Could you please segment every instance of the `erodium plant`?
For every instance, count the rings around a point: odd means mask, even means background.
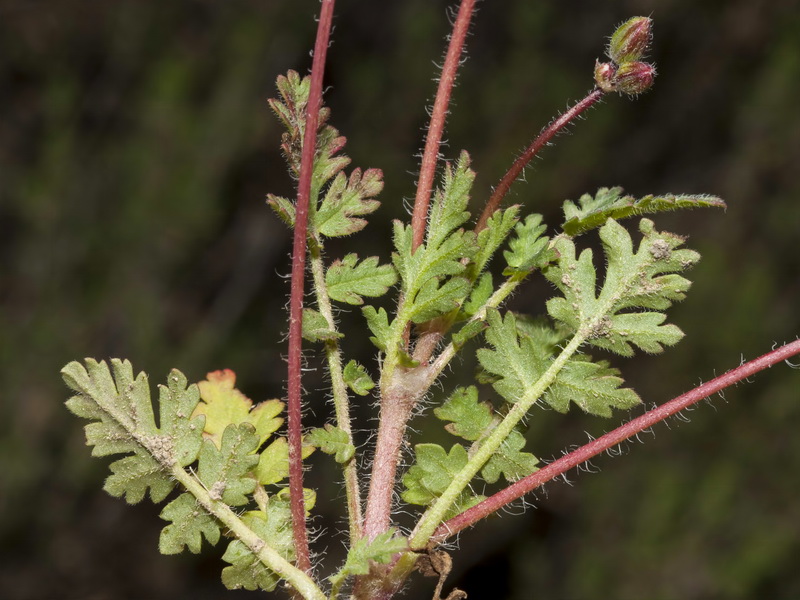
[[[454,23],[428,130],[411,222],[394,222],[391,264],[352,253],[331,260],[324,252],[326,240],[359,232],[378,208],[384,178],[380,169],[347,169],[350,161],[342,152],[345,143],[321,103],[322,78],[334,1],[323,0],[310,78],[291,72],[277,79],[279,97],[269,103],[285,128],[281,147],[299,189],[296,200],[269,195],[268,204],[294,232],[289,328],[287,399],[254,404],[236,388],[233,371],[211,371],[205,380],[193,385],[177,369],[169,374],[154,410],[147,376],[123,360],[72,362],[62,372],[74,395],[66,404],[78,416],[89,420],[85,434],[95,456],[125,455],[111,464],[105,490],[134,504],[148,495],[157,504],[172,496],[160,514],[167,523],[158,542],[161,553],[199,552],[204,537],[212,546],[224,541],[222,581],[227,588],[274,590],[282,582],[299,598],[332,600],[346,594],[359,600],[392,598],[415,569],[441,577],[434,596],[439,599],[450,558],[438,545],[546,482],[676,412],[748,376],[800,352],[800,341],[785,345],[639,417],[546,466],[526,449],[525,424],[538,404],[565,414],[572,407],[604,418],[642,403],[608,361],[593,354],[630,356],[639,351],[658,353],[681,340],[683,333],[667,321],[665,310],[684,297],[691,283],[682,275],[700,258],[679,235],[662,231],[642,215],[683,208],[724,207],[716,197],[665,194],[633,199],[616,186],[563,203],[564,221],[554,228],[521,206],[503,206],[502,201],[527,164],[558,132],[607,94],[635,96],[651,87],[656,70],[643,60],[651,41],[651,20],[640,16],[627,21],[610,37],[606,61],[594,65],[595,85],[588,95],[544,128],[496,186],[474,223],[469,208],[474,176],[467,152],[439,165],[439,147],[452,88],[475,1],[463,0]],[[317,499],[314,491],[303,487],[303,459],[317,448],[341,466],[349,530],[349,551],[337,571],[316,566],[308,546],[307,521]],[[302,428],[301,374],[302,340],[326,358],[334,410],[328,425],[310,431]],[[403,459],[407,427],[435,383],[449,392],[430,411],[453,437],[451,445],[420,443]],[[556,289],[541,315],[516,314],[503,308],[505,300],[530,278],[543,275]],[[380,409],[375,443],[361,452],[353,444],[349,402],[372,395]],[[476,353],[480,368],[474,385],[449,389],[441,374],[460,353]],[[377,373],[342,355],[340,340],[345,336],[367,335],[378,350]],[[334,314],[346,306],[360,307],[366,325],[362,332],[340,331]],[[585,233],[599,235],[602,257],[580,247]],[[395,523],[399,511],[416,513],[416,525],[402,532]],[[369,303],[392,293],[391,311]],[[311,300],[304,306],[306,278],[310,281]],[[334,571],[325,581],[316,574]]]

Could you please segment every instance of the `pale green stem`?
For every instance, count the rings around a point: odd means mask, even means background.
[[[349,406],[349,397],[346,383],[344,379],[341,352],[338,342],[334,339],[326,341],[325,348],[338,427],[347,434],[349,442],[353,444]],[[363,519],[356,461],[352,459],[343,465],[348,512],[351,545],[362,537],[362,527]],[[336,331],[336,326],[330,301],[320,249],[317,243],[311,242],[310,247],[310,262],[318,308],[326,320],[331,331]]]
[[[171,469],[171,475],[191,493],[203,507],[207,511],[223,524],[258,557],[263,564],[278,575],[290,585],[306,600],[326,600],[326,596],[313,580],[307,574],[290,563],[271,547],[258,535],[245,525],[232,509],[221,501],[212,499],[202,483],[179,466],[175,465]]]
[[[451,483],[439,498],[423,515],[409,540],[409,544],[412,549],[420,549],[426,546],[430,538],[453,504],[479,471],[497,450],[513,429],[524,417],[533,405],[554,381],[559,373],[585,340],[585,336],[579,332],[562,351],[540,378],[527,391],[515,404],[503,420],[486,439],[481,446],[469,460],[466,466],[456,474]]]

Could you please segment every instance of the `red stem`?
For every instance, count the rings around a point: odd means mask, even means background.
[[[294,542],[297,559],[297,567],[306,572],[310,571],[310,563],[303,490],[301,385],[302,337],[302,318],[307,240],[307,225],[318,124],[319,112],[321,105],[323,73],[330,34],[334,4],[334,0],[323,0],[316,37],[311,74],[311,84],[307,108],[298,188],[292,257],[288,360],[288,407],[289,483]]]
[[[512,185],[520,175],[525,167],[541,149],[563,128],[602,98],[605,92],[596,87],[584,98],[573,106],[543,129],[538,136],[522,154],[517,159],[500,181],[486,205],[476,226],[475,231],[479,232],[486,227],[487,221],[498,208]]]
[[[412,217],[413,245],[414,250],[422,244],[425,233],[428,209],[439,152],[440,144],[452,91],[461,58],[461,54],[476,0],[462,0],[453,29],[439,83],[429,126],[423,155]]]
[[[545,483],[594,457],[703,399],[775,364],[800,353],[800,338],[726,373],[640,416],[553,462],[536,472],[520,480],[439,526],[432,536],[433,542],[440,543],[449,537],[491,514]]]

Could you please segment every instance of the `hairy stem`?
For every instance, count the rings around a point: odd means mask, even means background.
[[[344,380],[341,353],[338,342],[334,339],[325,342],[325,348],[330,376],[337,426],[348,435],[351,444],[352,437],[348,390]],[[343,466],[348,509],[351,545],[362,537],[362,519],[361,500],[356,462],[352,459]],[[310,251],[310,260],[318,308],[327,321],[330,330],[335,331],[336,326],[328,293],[320,250],[316,244],[312,244]]]
[[[462,51],[476,0],[462,0],[450,38],[449,44],[436,95],[426,138],[412,217],[413,241],[413,250],[422,244],[425,232],[429,202],[439,155],[439,149],[457,70],[460,64]]]
[[[497,450],[513,429],[524,417],[533,405],[554,381],[561,370],[585,340],[585,335],[576,334],[542,375],[513,406],[503,420],[483,442],[464,468],[457,473],[448,487],[423,515],[409,539],[409,546],[413,549],[420,549],[424,548],[452,505],[478,472]]]
[[[520,480],[439,526],[431,537],[432,542],[439,543],[489,515],[560,475],[688,407],[748,377],[800,353],[800,340],[796,340],[744,364],[632,420],[555,461],[536,472]]]
[[[325,595],[312,579],[302,570],[297,568],[285,559],[246,525],[228,505],[221,501],[212,499],[201,482],[178,466],[172,466],[171,475],[188,491],[192,494],[203,507],[207,511],[223,524],[242,542],[254,553],[263,564],[291,585],[302,598],[309,600],[325,600]]]
[[[311,83],[306,115],[306,123],[303,142],[298,189],[292,258],[289,331],[288,370],[288,404],[287,408],[288,426],[290,503],[293,525],[293,533],[298,567],[305,572],[310,570],[310,563],[304,503],[303,484],[301,402],[302,316],[307,238],[307,226],[319,114],[321,103],[323,74],[333,16],[334,0],[322,0],[322,4],[316,37],[311,75]]]
[[[603,97],[605,92],[596,87],[585,97],[544,128],[537,137],[516,160],[502,178],[494,190],[477,223],[474,231],[479,232],[485,228],[488,220],[499,207],[513,184],[521,174],[525,167],[548,142],[560,131]]]

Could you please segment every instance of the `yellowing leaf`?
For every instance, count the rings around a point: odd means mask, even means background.
[[[250,423],[255,428],[259,441],[259,447],[282,425],[283,419],[277,416],[282,412],[284,405],[282,401],[275,399],[263,402],[253,408],[253,402],[235,387],[236,375],[231,369],[225,369],[207,373],[207,379],[198,383],[201,399],[192,416],[205,415],[204,435],[220,447],[223,432],[228,425],[233,424]]]

